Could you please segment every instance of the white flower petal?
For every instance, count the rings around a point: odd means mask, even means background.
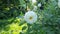
[[[39,2],[38,7],[41,7],[41,3],[40,4]]]
[[[32,0],[32,3],[36,3],[37,1],[36,0]]]

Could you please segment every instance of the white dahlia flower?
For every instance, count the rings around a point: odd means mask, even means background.
[[[28,21],[26,22],[31,24],[37,21],[37,14],[36,13],[32,11],[29,11],[25,14],[25,15],[24,17],[25,21]]]

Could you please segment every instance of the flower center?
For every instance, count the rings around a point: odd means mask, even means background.
[[[29,19],[32,20],[32,16],[31,15]]]

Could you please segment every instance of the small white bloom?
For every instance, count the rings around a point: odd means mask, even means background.
[[[33,10],[35,10],[33,11],[37,10],[37,6],[34,6]]]
[[[25,14],[25,15],[24,17],[25,21],[28,21],[26,22],[31,24],[37,21],[37,14],[36,13],[32,11],[29,11]]]
[[[60,2],[58,2],[58,6],[60,9]]]
[[[36,3],[37,1],[36,0],[32,0],[32,3]]]
[[[38,3],[38,7],[41,7],[41,3]]]

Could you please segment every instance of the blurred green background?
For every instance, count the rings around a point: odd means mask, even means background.
[[[60,8],[58,6],[58,0],[0,0],[0,34],[60,34]],[[33,24],[29,24],[25,21],[23,17],[26,12],[30,10],[32,10],[37,13],[38,17],[38,20]],[[39,8],[38,4],[41,3],[41,5]]]

